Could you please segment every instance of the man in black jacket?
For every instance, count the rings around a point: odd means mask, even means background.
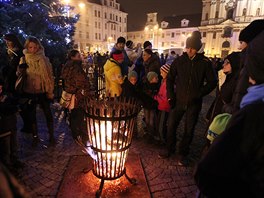
[[[189,147],[192,141],[194,130],[202,105],[202,98],[213,90],[217,84],[217,80],[211,61],[201,53],[197,53],[202,46],[200,32],[197,31],[193,32],[191,37],[187,38],[186,45],[186,52],[172,63],[170,70],[167,77],[167,94],[169,102],[171,105],[171,109],[168,121],[168,130],[166,147],[167,147],[166,152],[159,155],[160,158],[167,158],[175,151],[176,141],[176,130],[184,114],[186,115],[184,133],[181,142],[179,142],[178,159],[178,165],[183,165],[182,161],[184,157],[188,155],[189,151]],[[176,85],[176,91],[174,89]]]

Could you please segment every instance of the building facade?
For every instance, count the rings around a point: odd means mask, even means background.
[[[67,4],[74,7],[73,14],[79,14],[80,16],[79,20],[76,24],[76,28],[75,32],[74,37],[75,48],[81,51],[86,52],[90,51],[93,52],[97,51],[101,52],[105,52],[110,50],[116,41],[118,37],[122,36],[126,37],[127,29],[127,14],[121,8],[120,4],[115,0],[67,0]],[[71,13],[68,14],[71,15]]]
[[[211,56],[224,57],[233,51],[239,51],[239,37],[240,31],[244,28],[251,22],[258,19],[264,19],[264,0],[202,0],[203,6],[200,30],[202,34],[202,40],[205,45],[204,51],[207,56]]]
[[[147,13],[147,21],[143,30],[136,31],[132,31],[127,33],[127,40],[131,40],[135,43],[142,43],[147,40],[151,42],[153,46],[154,50],[156,50],[161,53],[167,53],[172,50],[176,51],[177,54],[181,54],[185,48],[185,44],[187,37],[191,35],[192,32],[198,30],[198,26],[200,25],[200,21],[201,15],[199,14],[191,15],[187,15],[173,16],[165,17],[159,25],[157,18],[157,13]]]

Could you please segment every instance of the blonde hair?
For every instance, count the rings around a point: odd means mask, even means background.
[[[39,39],[35,38],[37,37],[29,36],[26,40],[24,46],[25,49],[27,49],[30,42],[34,43],[39,46],[40,49],[44,49],[44,48],[40,42]]]

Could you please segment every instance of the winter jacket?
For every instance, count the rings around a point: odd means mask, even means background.
[[[33,54],[27,52],[27,49],[24,49],[23,52],[25,56],[26,64],[27,62],[28,67],[26,71],[27,75],[27,81],[25,89],[25,93],[34,94],[43,93],[47,93],[48,98],[53,98],[54,94],[53,95],[54,87],[54,78],[52,69],[52,65],[50,64],[49,59],[45,56],[44,51],[43,49],[40,49],[37,53]],[[23,63],[23,60],[21,59],[19,64]]]
[[[5,82],[5,90],[10,93],[15,93],[15,84],[17,77],[16,73],[17,69],[17,68],[19,64],[20,59],[23,55],[22,49],[14,48],[12,50],[8,50],[8,65],[4,68],[3,69],[3,74]]]
[[[106,85],[106,93],[110,95],[111,97],[120,96],[120,95],[122,91],[121,85],[123,82],[123,77],[121,71],[121,67],[118,65],[120,64],[113,59],[111,58],[109,59],[108,59],[104,66],[104,70]]]
[[[170,107],[167,97],[166,80],[167,79],[163,79],[163,80],[159,89],[159,90],[158,94],[154,96],[154,99],[158,101],[158,108],[160,111],[164,111],[169,112],[170,108]]]
[[[90,84],[88,79],[83,69],[82,68],[82,62],[80,61],[68,60],[64,66],[61,73],[61,78],[63,79],[64,83],[64,90],[69,93],[75,94],[77,99],[77,102],[76,107],[81,106],[83,106],[84,95],[88,96],[91,94],[90,91]]]
[[[130,98],[138,98],[137,87],[136,85],[133,85],[127,78],[123,81],[125,82],[121,85],[122,91],[121,96],[125,97],[129,99]]]
[[[140,97],[142,102],[143,102],[143,107],[146,109],[152,110],[156,110],[158,106],[158,102],[154,99],[154,96],[158,93],[160,84],[158,83],[149,83],[149,81],[147,81],[138,89],[140,89],[139,94]]]
[[[159,76],[160,74],[160,68],[161,66],[159,58],[154,54],[147,60],[147,61],[143,63],[145,68],[145,75],[149,74],[147,73],[150,72],[156,72]]]
[[[188,56],[186,52],[185,53],[176,59],[175,59],[170,68],[170,70],[167,76],[167,93],[168,99],[176,100],[176,104],[184,105],[185,106],[197,102],[201,103],[202,97],[208,94],[215,88],[217,84],[217,80],[215,72],[213,68],[210,60],[202,54],[197,53],[195,57],[191,60]],[[176,83],[176,94],[174,91],[174,86]]]

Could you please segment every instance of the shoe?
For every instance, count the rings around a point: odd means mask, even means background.
[[[171,153],[167,151],[159,153],[158,158],[162,159],[166,159],[170,157]]]

